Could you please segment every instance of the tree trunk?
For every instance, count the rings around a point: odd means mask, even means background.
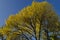
[[[49,30],[45,29],[44,30],[46,34],[47,40],[50,40],[49,33],[48,35],[48,31]]]
[[[3,34],[2,36],[2,40],[3,40]]]
[[[36,40],[40,40],[40,24],[36,23]]]

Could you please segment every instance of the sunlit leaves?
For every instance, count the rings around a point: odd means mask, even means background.
[[[13,38],[17,38],[18,34],[20,36],[24,34],[26,37],[30,36],[29,37],[30,40],[31,38],[30,37],[32,36],[36,38],[38,40],[40,40],[40,36],[41,28],[43,29],[41,30],[46,29],[50,32],[53,32],[54,30],[54,32],[59,30],[58,27],[59,29],[59,25],[60,25],[58,21],[58,18],[53,10],[52,6],[47,2],[32,2],[32,5],[30,5],[24,8],[19,12],[17,13],[19,14],[14,15],[10,15],[8,19],[7,18],[5,26],[7,27],[2,27],[4,28],[0,29],[0,33],[5,34],[3,35],[7,35],[7,40],[11,40]],[[56,27],[57,29],[55,29]],[[45,31],[45,33],[46,33],[46,32]],[[46,36],[45,35],[45,37],[46,37]],[[27,36],[26,36],[26,35],[27,35]]]

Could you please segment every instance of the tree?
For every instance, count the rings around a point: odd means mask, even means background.
[[[59,21],[58,21],[58,18],[55,12],[52,7],[51,4],[48,3],[48,2],[33,2],[32,5],[30,5],[22,9],[20,12],[18,12],[18,14],[9,16],[9,18],[6,20],[6,27],[7,27],[12,30],[9,31],[9,34],[8,34],[9,36],[7,36],[7,40],[11,40],[11,39],[13,40],[17,38],[18,40],[21,40],[21,39],[18,38],[22,38],[22,40],[25,40],[26,39],[26,40],[32,40],[32,37],[34,37],[36,40],[40,40],[41,37],[41,32],[42,32],[42,30],[44,30],[44,33],[42,33],[42,34],[45,34],[43,36],[45,36],[45,40],[50,40],[50,37],[49,37],[49,32],[56,32],[56,31],[59,31],[59,29],[58,29],[60,26],[59,26]],[[18,34],[14,34],[14,33],[18,33]],[[7,33],[5,35],[7,35]],[[22,37],[21,37],[22,34]],[[18,35],[19,34],[19,35]]]

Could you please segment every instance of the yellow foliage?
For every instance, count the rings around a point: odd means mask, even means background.
[[[51,5],[48,2],[32,2],[32,5],[30,5],[24,8],[20,12],[18,12],[18,14],[9,16],[9,18],[6,20],[6,25],[7,27],[5,27],[2,30],[0,29],[0,31],[2,34],[6,34],[7,35],[7,40],[10,40],[11,39],[11,37],[14,37],[15,36],[16,38],[17,34],[19,34],[23,32],[25,33],[25,32],[28,32],[30,34],[37,37],[37,40],[39,39],[39,34],[41,29],[40,28],[42,23],[41,23],[41,21],[45,21],[47,19],[51,23],[53,22],[53,25],[54,23],[57,25],[59,24],[55,23],[55,21],[54,21],[56,19],[56,21],[58,20],[56,18],[57,18],[54,11],[52,9]],[[12,31],[15,28],[17,30],[17,32],[12,32],[12,34],[10,34],[10,31]],[[7,35],[7,32],[9,35]],[[23,31],[21,32],[21,31]],[[53,19],[54,19],[54,20]],[[50,27],[49,27],[50,28]]]

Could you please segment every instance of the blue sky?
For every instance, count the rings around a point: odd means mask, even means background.
[[[33,0],[0,0],[0,26],[4,25],[5,24],[5,20],[9,17],[7,16],[18,13],[21,9],[29,5],[31,5],[32,1]],[[53,6],[57,14],[60,15],[60,0],[47,0],[47,2],[51,3]],[[40,2],[44,0],[36,0]]]

